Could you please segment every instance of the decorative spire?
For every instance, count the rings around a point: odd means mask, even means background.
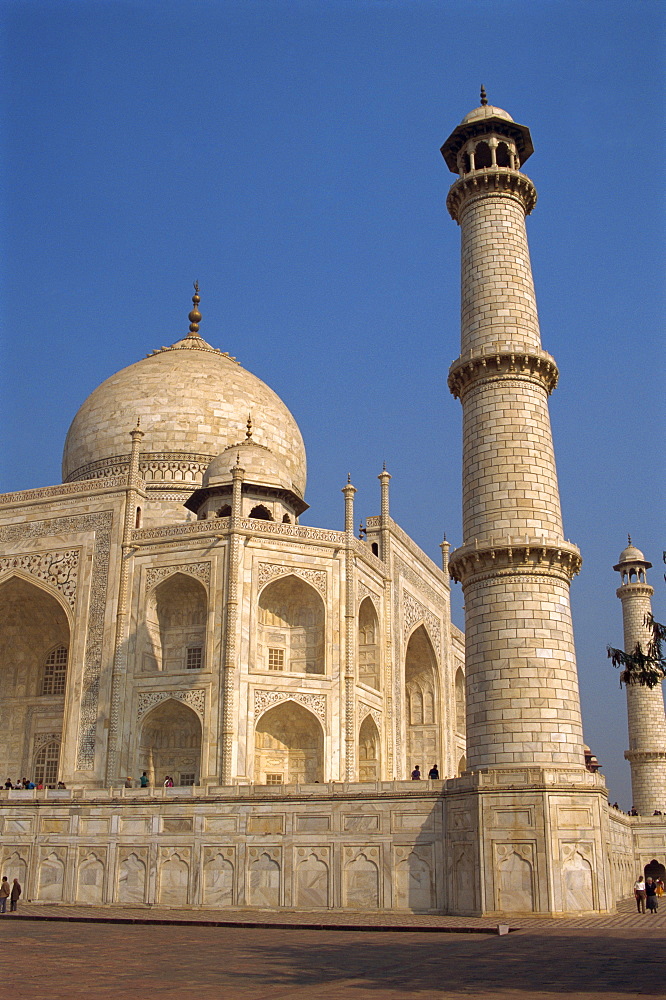
[[[630,546],[632,545],[631,536],[632,535],[628,534],[628,545]]]
[[[481,106],[486,106],[488,103],[485,87],[481,84],[480,93],[480,100]]]
[[[350,484],[351,482],[351,476],[350,472],[348,472],[347,483]]]
[[[199,337],[199,324],[202,318],[198,308],[200,301],[198,281],[194,281],[193,285],[195,292],[192,298],[193,307],[188,316],[190,323],[188,336],[193,337]]]
[[[246,440],[251,440],[252,436],[252,424],[251,413],[248,413],[248,417],[246,427]]]

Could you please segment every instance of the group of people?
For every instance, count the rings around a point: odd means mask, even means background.
[[[428,779],[438,780],[440,776],[437,764],[433,764],[428,774]],[[411,773],[411,780],[420,780],[422,777],[419,764],[416,764],[414,769]]]
[[[659,898],[663,895],[665,890],[663,880],[650,877],[645,878],[643,875],[639,876],[634,885],[634,895],[636,900],[638,913],[645,913],[646,909],[653,913],[657,912]]]
[[[2,876],[0,883],[0,914],[6,914],[7,899],[10,903],[10,912],[17,911],[18,901],[22,890],[18,878],[14,878],[10,886],[7,876]]]
[[[149,788],[150,780],[145,770],[139,778],[139,788]],[[164,780],[163,785],[165,787],[174,787],[174,782],[173,777],[167,775]],[[127,776],[125,780],[125,788],[133,788],[133,780],[131,776]]]
[[[36,783],[26,777],[13,782],[10,778],[7,778],[4,784],[4,788],[7,790],[16,789],[34,789],[41,790],[45,787],[42,781],[40,780]],[[51,785],[45,786],[49,788],[66,789],[66,785],[60,780],[57,785]]]
[[[632,805],[631,809],[627,811],[627,815],[636,817],[640,815],[635,806]],[[622,812],[621,808],[617,801],[612,804],[612,808]],[[655,809],[652,814],[654,816],[662,816],[663,812],[659,809]]]

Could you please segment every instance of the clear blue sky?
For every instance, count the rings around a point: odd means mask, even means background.
[[[544,345],[555,356],[562,374],[551,407],[567,536],[581,547],[585,564],[572,589],[586,737],[604,765],[612,798],[630,806],[624,697],[604,646],[623,642],[615,563],[628,534],[653,562],[654,610],[664,620],[663,548],[664,360],[664,161],[663,130],[665,6],[657,1],[409,0],[133,0],[5,1],[1,6],[4,103],[2,153],[3,466],[0,487],[4,491],[60,482],[60,455],[68,426],[81,401],[108,375],[186,333],[192,280],[201,282],[202,335],[268,382],[290,406],[303,432],[309,456],[308,523],[340,528],[343,518],[342,486],[349,471],[357,488],[357,518],[379,512],[377,476],[384,460],[392,476],[392,515],[435,560],[443,533],[460,543],[460,405],[448,394],[445,375],[459,348],[459,232],[444,208],[451,176],[437,150],[486,86],[491,101],[531,128],[536,152],[526,165],[540,196],[528,226]],[[462,625],[458,587],[455,618]]]

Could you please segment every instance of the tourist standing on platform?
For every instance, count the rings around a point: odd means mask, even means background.
[[[17,912],[18,900],[21,894],[21,886],[17,878],[14,878],[11,888],[10,895],[10,912]]]
[[[6,910],[7,899],[10,894],[10,887],[7,876],[2,876],[2,880],[0,884],[0,914],[5,914]]]

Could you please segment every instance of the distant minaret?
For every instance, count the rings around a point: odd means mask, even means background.
[[[547,399],[559,377],[554,359],[542,349],[525,223],[537,200],[533,183],[520,169],[533,150],[529,129],[516,123],[505,110],[488,105],[483,88],[480,106],[468,114],[443,145],[441,152],[450,170],[460,175],[449,191],[446,208],[461,228],[462,278],[461,354],[449,370],[449,388],[463,407],[463,545],[450,554],[450,576],[462,583],[465,599],[467,686],[467,766],[472,771],[530,765],[559,765],[584,769],[584,749],[569,597],[570,580],[582,564],[578,549],[564,539]]]
[[[633,804],[640,815],[652,815],[656,809],[666,813],[666,721],[661,683],[652,689],[636,684],[627,684],[626,689],[627,699],[629,747],[624,756],[630,762]],[[622,552],[614,570],[620,573],[622,582],[616,593],[622,604],[625,652],[632,653],[638,643],[646,650],[651,634],[645,623],[646,615],[651,614],[651,598],[654,589],[647,583],[646,572],[653,565],[645,559],[643,553],[632,544],[629,537],[629,544]]]

